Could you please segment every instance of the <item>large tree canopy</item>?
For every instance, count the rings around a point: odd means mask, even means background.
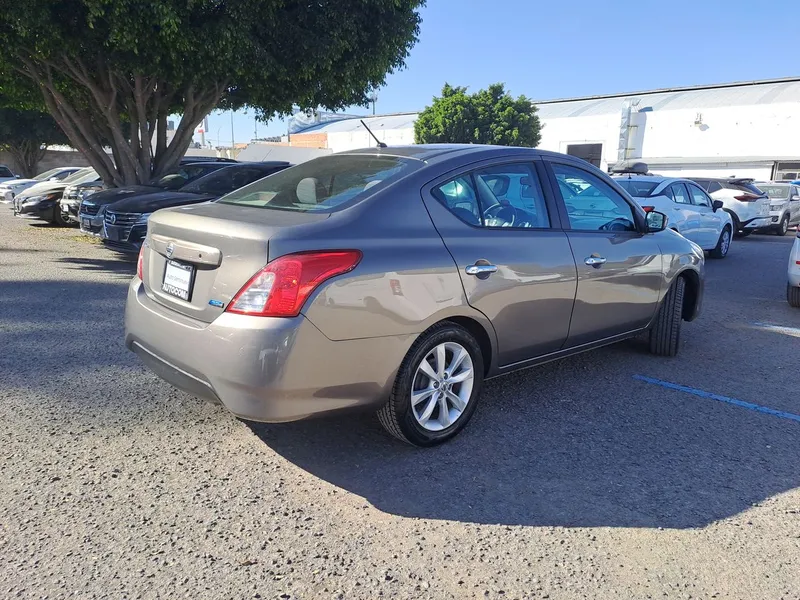
[[[150,181],[173,168],[185,152],[200,121],[214,108],[253,107],[261,119],[291,112],[291,107],[336,109],[355,104],[367,105],[367,91],[384,83],[386,74],[402,67],[419,31],[419,10],[424,0],[153,0],[0,0],[0,96],[23,97],[30,103],[25,91],[31,89],[67,134],[73,146],[79,149],[107,182],[118,184]],[[182,116],[173,139],[167,144],[167,116],[178,113]],[[103,140],[109,141],[114,160],[103,150]]]
[[[37,165],[43,157],[48,145],[61,144],[69,144],[68,140],[51,115],[33,110],[0,109],[0,148],[8,151],[14,159],[17,166],[25,177],[33,177],[37,171]]]
[[[470,95],[465,87],[455,87],[445,84],[440,97],[434,97],[433,103],[421,112],[415,124],[415,139],[417,143],[468,143],[531,147],[538,146],[541,126],[535,107],[525,95],[514,98],[506,91],[503,84],[498,83]]]

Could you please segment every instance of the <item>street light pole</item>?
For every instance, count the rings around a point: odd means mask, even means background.
[[[234,158],[234,150],[235,146],[234,135],[234,114],[232,108],[230,112],[231,118],[231,153],[230,158]]]

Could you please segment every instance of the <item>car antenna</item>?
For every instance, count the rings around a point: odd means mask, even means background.
[[[360,122],[376,142],[379,148],[386,148],[387,146],[385,143],[379,140],[366,124],[362,118]]]

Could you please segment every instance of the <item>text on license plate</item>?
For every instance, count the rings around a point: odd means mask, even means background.
[[[186,301],[190,301],[195,267],[170,260],[166,264],[162,289],[166,293],[182,299]]]

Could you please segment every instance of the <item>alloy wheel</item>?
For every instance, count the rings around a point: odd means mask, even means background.
[[[459,419],[465,410],[471,397],[475,375],[472,358],[467,350],[456,342],[444,342],[432,348],[419,364],[415,373],[411,394],[411,407],[416,422],[423,428],[429,431],[440,431],[449,427]]]
[[[722,234],[721,246],[720,247],[721,253],[724,257],[727,253],[730,245],[731,235],[728,229],[725,229]]]

